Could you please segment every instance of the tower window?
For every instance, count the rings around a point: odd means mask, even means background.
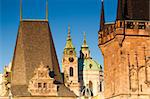
[[[102,83],[100,81],[100,92],[102,92]]]
[[[92,64],[89,64],[90,70],[92,68]]]
[[[89,81],[89,87],[93,92],[93,85],[92,81]]]
[[[73,56],[72,58],[71,56],[69,59],[70,62],[73,62],[74,60]]]
[[[73,53],[72,49],[69,53],[71,56]]]
[[[40,83],[38,83],[38,88],[42,88],[42,84]]]
[[[43,86],[43,88],[47,88],[47,83],[44,83]]]
[[[73,76],[73,69],[74,68],[70,67],[70,76]]]

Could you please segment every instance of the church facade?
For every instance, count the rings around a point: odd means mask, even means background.
[[[105,88],[104,93],[105,99],[150,99],[150,27],[149,6],[149,0],[118,0],[117,14],[116,21],[113,23],[109,23],[105,22],[104,9],[104,2],[102,1],[101,19],[100,26],[98,41],[100,50],[101,50],[104,58],[104,68]]]
[[[102,67],[93,59],[92,58],[90,54],[90,50],[87,44],[85,34],[84,37],[83,44],[82,44],[79,57],[77,56],[75,48],[72,42],[72,40],[70,34],[70,27],[68,27],[68,35],[65,48],[64,47],[62,62],[62,70],[64,77],[64,82],[66,86],[67,87],[74,92],[77,96],[90,97],[99,96],[103,97],[103,89],[104,91],[103,83],[104,83]]]

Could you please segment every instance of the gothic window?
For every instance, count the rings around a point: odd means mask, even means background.
[[[69,72],[70,70],[70,76],[73,76],[73,68],[71,66]]]
[[[127,28],[132,29],[134,28],[133,23],[134,22],[127,22]]]
[[[134,66],[133,64],[133,69],[131,69],[131,87],[133,92],[135,92],[137,89],[137,73],[135,68],[134,70]]]
[[[145,29],[145,27],[146,27],[144,22],[139,22],[138,27],[138,29]]]
[[[92,81],[89,81],[89,87],[92,91],[93,89],[93,85]]]

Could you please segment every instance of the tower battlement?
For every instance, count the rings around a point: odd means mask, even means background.
[[[99,31],[98,35],[99,41],[98,40],[99,44],[97,45],[102,45],[114,39],[117,35],[128,36],[143,36],[150,37],[150,21],[136,20],[119,20],[114,23],[107,23],[103,26],[105,27],[103,30]]]

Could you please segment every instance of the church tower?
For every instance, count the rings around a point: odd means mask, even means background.
[[[70,34],[70,26],[68,26],[68,35],[65,48],[64,47],[62,62],[62,70],[64,74],[64,81],[65,85],[73,91],[75,92],[75,94],[79,96],[79,90],[78,75],[78,61],[76,53],[75,48],[73,45],[72,40]]]
[[[117,14],[116,21],[111,23],[105,23],[104,10],[104,1],[102,1],[101,18],[99,34],[98,41],[98,45],[100,49],[102,52],[104,59],[104,74],[105,84],[104,95],[106,99],[149,99],[150,95],[150,20],[149,13],[150,15],[149,8],[149,0],[118,0]]]
[[[98,96],[103,97],[103,75],[102,66],[95,60],[90,56],[90,50],[86,41],[86,36],[84,32],[84,37],[82,47],[81,45],[80,56],[78,59],[79,71],[79,79],[81,87],[81,96],[90,97],[94,96]]]

